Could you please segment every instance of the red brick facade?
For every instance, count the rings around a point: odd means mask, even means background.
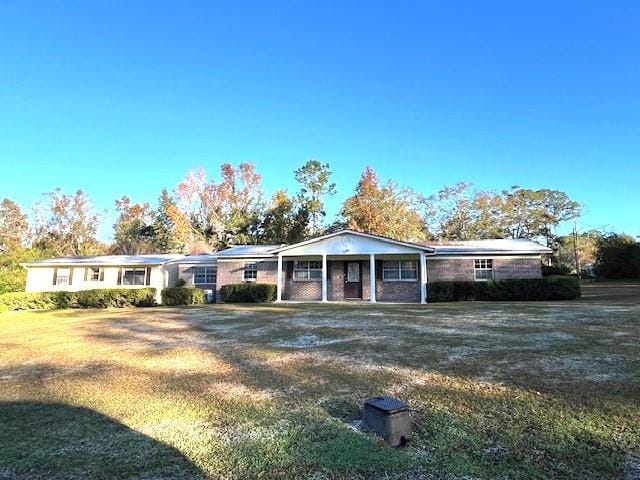
[[[428,283],[444,281],[475,281],[474,258],[472,257],[452,259],[450,258],[445,259],[431,258],[427,258],[427,263]],[[531,256],[527,257],[492,257],[494,279],[514,279],[537,278],[541,278],[541,266],[540,259],[536,256]]]
[[[474,257],[456,258],[437,258],[429,257],[427,261],[428,283],[443,281],[475,281]],[[381,260],[377,260],[376,273],[376,300],[383,302],[420,302],[420,281],[383,281],[381,273]],[[540,260],[536,255],[527,257],[493,257],[493,279],[515,278],[541,278]],[[322,284],[321,280],[311,281],[294,281],[292,273],[293,261],[284,260],[283,264],[282,281],[283,285],[282,300],[307,301],[318,301],[322,299]],[[332,301],[344,301],[344,261],[328,261],[327,300]],[[221,301],[219,289],[224,284],[243,283],[244,261],[226,261],[218,263],[217,277],[218,301]],[[277,284],[277,261],[258,261],[257,282]],[[370,272],[368,260],[361,260],[362,300],[370,300]],[[418,264],[418,280],[420,277],[420,268]]]
[[[245,283],[244,278],[244,261],[225,261],[217,263],[216,303],[223,303],[220,291],[220,287],[230,284]],[[257,260],[257,268],[256,283],[268,283],[277,284],[277,261],[273,260]]]

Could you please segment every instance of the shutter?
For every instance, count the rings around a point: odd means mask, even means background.
[[[150,285],[151,268],[149,267],[147,267],[146,270],[146,274],[145,285]]]
[[[73,267],[69,267],[69,274],[68,281],[68,285],[72,285],[73,279],[73,273],[74,269]]]
[[[104,281],[104,268],[100,268],[99,271],[99,281]]]
[[[54,268],[53,276],[53,280],[52,284],[55,285],[57,285],[57,267]]]
[[[375,263],[375,270],[376,280],[382,280],[383,278],[383,261],[381,260],[376,260]]]
[[[87,282],[88,279],[88,275],[89,267],[85,267],[84,272],[84,282]]]
[[[291,261],[287,261],[286,264],[286,280],[292,280],[293,276],[293,262]]]
[[[118,285],[122,285],[122,269],[121,267],[118,271],[117,284]]]

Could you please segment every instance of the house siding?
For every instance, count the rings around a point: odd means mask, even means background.
[[[418,281],[410,282],[392,282],[380,280],[376,280],[376,297],[377,301],[402,302],[420,302],[420,284]]]
[[[450,259],[440,259],[431,257],[427,259],[427,271],[428,283],[447,281],[474,281],[474,262],[473,258]]]
[[[256,283],[266,283],[277,284],[277,262],[270,260],[257,260],[249,259],[240,261],[230,261],[218,262],[217,266],[216,303],[224,303],[220,290],[222,286],[230,284],[245,283],[244,278],[244,266],[245,262],[257,261],[257,268]]]
[[[540,278],[542,275],[540,258],[536,257],[519,257],[515,258],[497,258],[493,259],[493,278],[498,279],[517,279]]]

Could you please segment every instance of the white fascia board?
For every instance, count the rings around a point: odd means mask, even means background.
[[[223,263],[243,261],[250,261],[271,262],[277,262],[277,257],[271,256],[267,257],[261,256],[237,256],[239,257],[234,257],[218,258],[218,263]]]
[[[271,252],[276,254],[296,249],[312,244],[321,242],[339,236],[351,236],[371,239],[383,243],[401,246],[417,251],[423,251],[432,252],[436,250],[432,247],[420,245],[408,242],[404,242],[388,238],[347,229],[311,239],[303,242],[275,249]],[[359,253],[366,254],[363,252],[356,252]],[[324,252],[320,252],[317,254],[321,254]],[[343,254],[347,252],[339,252]],[[370,252],[374,254],[378,252]]]
[[[456,255],[447,254],[445,255],[438,255],[438,254],[428,257],[433,260],[440,260],[463,259],[477,259],[510,258],[522,258],[541,257],[541,253],[511,253],[507,254],[501,253],[491,253],[484,252],[475,254],[471,253],[467,253]]]

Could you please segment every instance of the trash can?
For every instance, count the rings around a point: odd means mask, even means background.
[[[380,396],[367,399],[364,404],[363,411],[363,428],[374,432],[380,436],[391,446],[403,446],[410,438],[412,434],[410,414],[407,404],[397,399],[386,396]]]
[[[204,290],[203,290],[206,304],[207,303],[213,303],[215,299],[214,295],[214,291],[211,289],[206,289]]]

